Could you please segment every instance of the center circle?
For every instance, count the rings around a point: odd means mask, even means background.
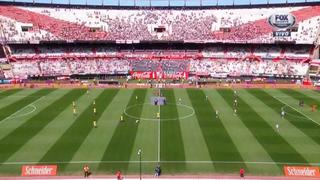
[[[160,115],[160,120],[163,121],[182,120],[188,118],[194,115],[195,113],[193,107],[187,105],[181,104],[169,103],[165,103],[167,104],[162,106],[175,106],[178,108],[176,109],[182,108],[185,110],[187,110],[187,113],[183,114],[182,116],[170,118],[161,118],[161,116]],[[154,121],[159,121],[159,119],[158,118],[154,118],[144,117],[143,116],[139,117],[133,115],[128,111],[133,110],[136,108],[142,108],[147,105],[148,106],[157,107],[159,107],[151,103],[143,103],[141,104],[136,104],[129,106],[124,110],[124,114],[128,117],[139,120]],[[160,107],[160,114],[161,112],[161,105]]]

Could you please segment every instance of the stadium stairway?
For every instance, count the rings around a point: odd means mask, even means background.
[[[280,59],[284,58],[286,50],[285,48],[282,48],[280,52],[280,56],[279,57]]]

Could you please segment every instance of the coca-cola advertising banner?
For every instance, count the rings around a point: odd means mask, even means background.
[[[23,165],[22,168],[21,176],[56,176],[57,174],[57,165]]]
[[[298,177],[320,177],[320,168],[315,166],[284,166],[284,172],[285,176]]]
[[[188,77],[188,72],[156,72],[150,71],[152,72],[130,72],[131,75],[133,79],[187,79]]]
[[[133,79],[156,79],[156,73],[154,72],[130,72],[131,75]]]

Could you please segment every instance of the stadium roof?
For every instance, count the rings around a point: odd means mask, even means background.
[[[278,4],[282,4],[291,3],[289,4],[299,3],[320,2],[320,0],[0,0],[0,2],[22,2],[33,3],[56,4],[61,4],[84,5],[93,5],[100,6],[98,5],[110,6],[161,6],[165,7],[170,6],[198,6],[221,6],[244,5],[249,5]]]

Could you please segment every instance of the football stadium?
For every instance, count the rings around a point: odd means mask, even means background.
[[[320,49],[320,1],[298,0],[120,0],[7,0],[0,3],[0,179],[134,179],[284,179],[320,179]]]

